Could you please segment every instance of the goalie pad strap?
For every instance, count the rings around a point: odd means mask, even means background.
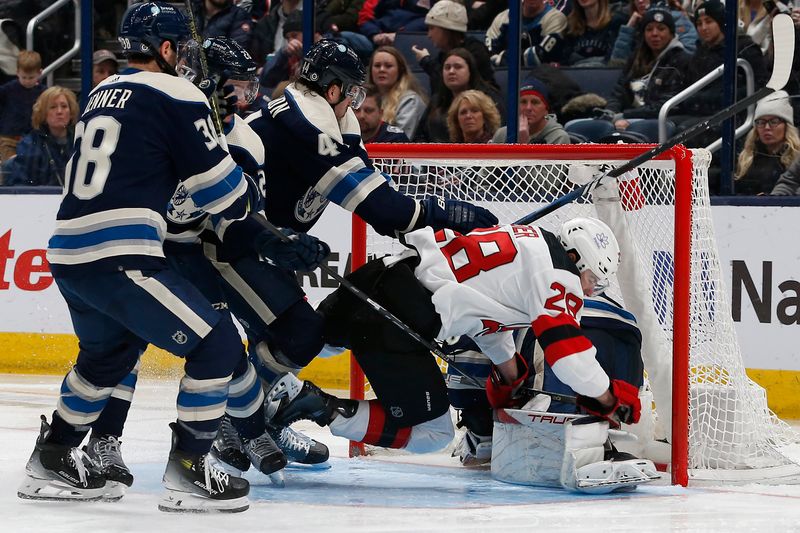
[[[390,448],[401,448],[405,447],[409,440],[411,435],[411,427],[391,427],[387,422],[386,412],[378,400],[372,400],[368,402],[369,404],[369,420],[367,430],[362,442],[367,444]]]

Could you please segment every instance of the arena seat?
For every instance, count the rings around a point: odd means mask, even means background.
[[[426,33],[420,32],[397,32],[395,37],[394,46],[406,59],[411,70],[415,72],[421,72],[422,70],[411,48],[415,45],[420,48],[427,48],[432,55],[438,53],[436,48],[432,42],[428,37]]]
[[[622,69],[616,68],[560,67],[562,71],[576,82],[580,86],[582,90],[588,93],[594,93],[606,98],[610,96],[619,78],[622,73]]]

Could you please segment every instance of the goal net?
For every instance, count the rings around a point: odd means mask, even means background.
[[[727,482],[800,482],[800,436],[768,409],[765,390],[747,377],[730,314],[730,305],[720,267],[710,207],[707,179],[709,152],[675,147],[609,185],[534,222],[556,232],[563,221],[579,216],[594,216],[610,225],[620,243],[623,263],[608,293],[636,316],[643,335],[642,355],[658,418],[653,439],[665,438],[671,445],[670,469],[674,483]],[[579,163],[603,171],[622,164],[652,147],[639,145],[383,145],[367,146],[375,167],[393,177],[395,188],[419,200],[430,195],[465,200],[487,207],[504,223],[512,223],[577,187],[568,177],[569,166]],[[380,236],[356,219],[353,240],[353,269],[369,257],[386,255],[403,249],[396,240]],[[351,396],[361,398],[368,387],[358,369],[351,370]]]

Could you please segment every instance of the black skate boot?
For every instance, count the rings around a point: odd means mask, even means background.
[[[311,382],[300,380],[290,372],[280,376],[266,394],[265,403],[267,419],[272,423],[279,426],[288,426],[297,420],[306,419],[311,420],[324,427],[340,415],[350,418],[355,414],[359,403],[355,400],[341,399],[324,392]]]
[[[243,439],[244,449],[252,464],[260,471],[265,474],[269,475],[284,468],[287,464],[287,460],[285,455],[273,440],[269,433],[266,432],[259,437],[252,439]]]
[[[288,462],[309,465],[320,466],[327,462],[329,455],[329,451],[327,446],[287,426],[279,426],[268,422],[267,429],[273,439],[286,456]]]
[[[240,437],[229,418],[226,414],[222,419],[219,431],[212,445],[211,454],[214,458],[232,469],[241,473],[249,469],[251,464],[250,459],[244,449],[244,446]]]
[[[125,493],[125,486],[130,487],[133,482],[133,476],[123,460],[121,453],[121,441],[114,435],[104,435],[90,438],[83,450],[88,456],[107,480],[105,500],[110,501],[115,501],[123,497]]]
[[[77,448],[48,442],[51,432],[50,426],[47,422],[46,417],[42,415],[40,433],[33,452],[26,466],[26,476],[18,490],[18,496],[24,499],[53,500],[93,501],[103,499],[106,491],[106,479],[84,452]]]
[[[159,510],[167,512],[240,512],[249,509],[249,502],[247,496],[249,492],[249,484],[247,480],[227,474],[209,462],[209,454],[193,454],[177,449],[176,423],[170,423],[173,433],[172,446],[163,480],[165,492],[159,503]]]

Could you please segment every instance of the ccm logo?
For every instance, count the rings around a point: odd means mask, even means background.
[[[49,265],[46,259],[46,249],[34,249],[21,252],[13,264],[13,271],[9,272],[15,286],[23,291],[41,291],[46,289],[53,283],[53,279],[49,272]],[[7,290],[11,287],[7,278],[7,272],[9,265],[9,260],[14,259],[17,252],[11,248],[11,235],[13,231],[9,230],[0,237],[0,290]]]
[[[528,416],[532,422],[543,423],[547,423],[561,425],[565,424],[568,419],[568,417],[556,415],[529,414]]]

